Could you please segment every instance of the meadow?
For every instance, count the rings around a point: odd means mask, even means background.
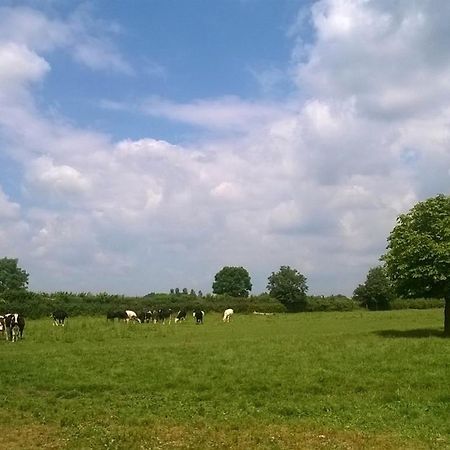
[[[206,314],[204,325],[194,325],[192,318],[178,325],[107,323],[104,317],[71,317],[65,328],[52,326],[50,319],[28,320],[23,341],[16,343],[0,341],[0,432],[4,443],[7,435],[8,448],[129,449],[170,449],[175,448],[208,449],[409,449],[450,448],[450,341],[441,337],[443,311],[436,309],[374,312],[365,311],[283,314],[271,316],[234,315],[230,324],[224,324],[217,313]]]

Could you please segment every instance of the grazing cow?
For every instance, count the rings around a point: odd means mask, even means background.
[[[184,321],[186,318],[187,313],[186,309],[183,308],[178,312],[176,317],[175,319],[175,323],[182,321]]]
[[[134,311],[130,310],[125,310],[126,317],[125,319],[127,323],[131,321],[135,321],[139,323],[141,323],[141,322],[137,315]]]
[[[23,338],[23,332],[25,325],[25,321],[23,317],[17,313],[12,314],[7,314],[5,317],[5,322],[7,337],[7,339],[13,342]]]
[[[123,320],[128,322],[130,320],[130,316],[129,316],[127,311],[123,310],[119,310],[121,311],[109,311],[107,314],[107,319],[110,320],[114,321],[114,319]],[[136,312],[135,314],[133,311],[129,311],[130,313],[134,313],[137,318]]]
[[[198,310],[194,310],[193,315],[194,319],[197,325],[198,324],[203,324],[204,315],[205,315],[204,311]]]
[[[229,308],[224,311],[223,318],[223,322],[230,322],[231,317],[234,313],[233,309]]]
[[[2,315],[0,315],[0,335],[3,335],[5,332],[5,317]]]
[[[138,313],[138,317],[142,324],[143,323],[149,323],[152,318],[152,312],[150,311],[144,311],[139,314]]]
[[[170,325],[172,318],[172,313],[173,313],[172,309],[168,308],[170,309],[159,309],[157,315],[157,321],[161,322],[164,324],[165,324],[165,320],[168,319]]]
[[[63,326],[65,325],[65,321],[68,317],[68,315],[65,311],[61,310],[55,310],[51,315],[51,316],[53,320],[53,325],[55,326],[59,326],[59,325]]]

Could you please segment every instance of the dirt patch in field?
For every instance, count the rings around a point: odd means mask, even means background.
[[[300,449],[313,450],[317,449],[362,450],[416,450],[429,449],[430,445],[426,443],[403,439],[394,435],[382,434],[376,435],[353,431],[345,431],[327,430],[319,428],[315,429],[297,424],[274,424],[265,426],[252,424],[193,424],[189,426],[159,422],[159,423],[145,426],[111,427],[106,430],[102,434],[101,442],[95,442],[92,435],[88,442],[82,442],[70,441],[68,446],[73,449],[80,445],[87,445],[91,448],[126,449],[152,449],[156,450],[179,449],[277,449],[281,450]],[[438,443],[431,448],[446,448]]]
[[[60,429],[55,426],[36,424],[27,424],[19,427],[14,426],[12,427],[4,425],[0,425],[0,435],[3,436],[2,441],[5,446],[8,450],[25,449],[61,449],[65,448],[65,443],[59,436]]]

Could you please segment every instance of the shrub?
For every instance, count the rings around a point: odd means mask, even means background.
[[[391,304],[391,309],[399,310],[402,309],[427,309],[440,308],[444,308],[444,299],[426,299],[422,298],[412,299],[404,299],[400,298],[392,301]]]

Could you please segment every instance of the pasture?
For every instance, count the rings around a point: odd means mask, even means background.
[[[450,448],[450,341],[441,338],[443,310],[406,311],[284,314],[272,316],[234,315],[230,323],[223,323],[220,314],[206,314],[204,325],[195,325],[191,316],[183,323],[177,325],[108,323],[104,317],[90,318],[83,317],[69,318],[66,327],[53,327],[50,319],[28,320],[24,340],[17,343],[0,341],[0,434],[8,437],[8,448],[48,448],[169,449],[173,448],[214,449],[405,449]]]

